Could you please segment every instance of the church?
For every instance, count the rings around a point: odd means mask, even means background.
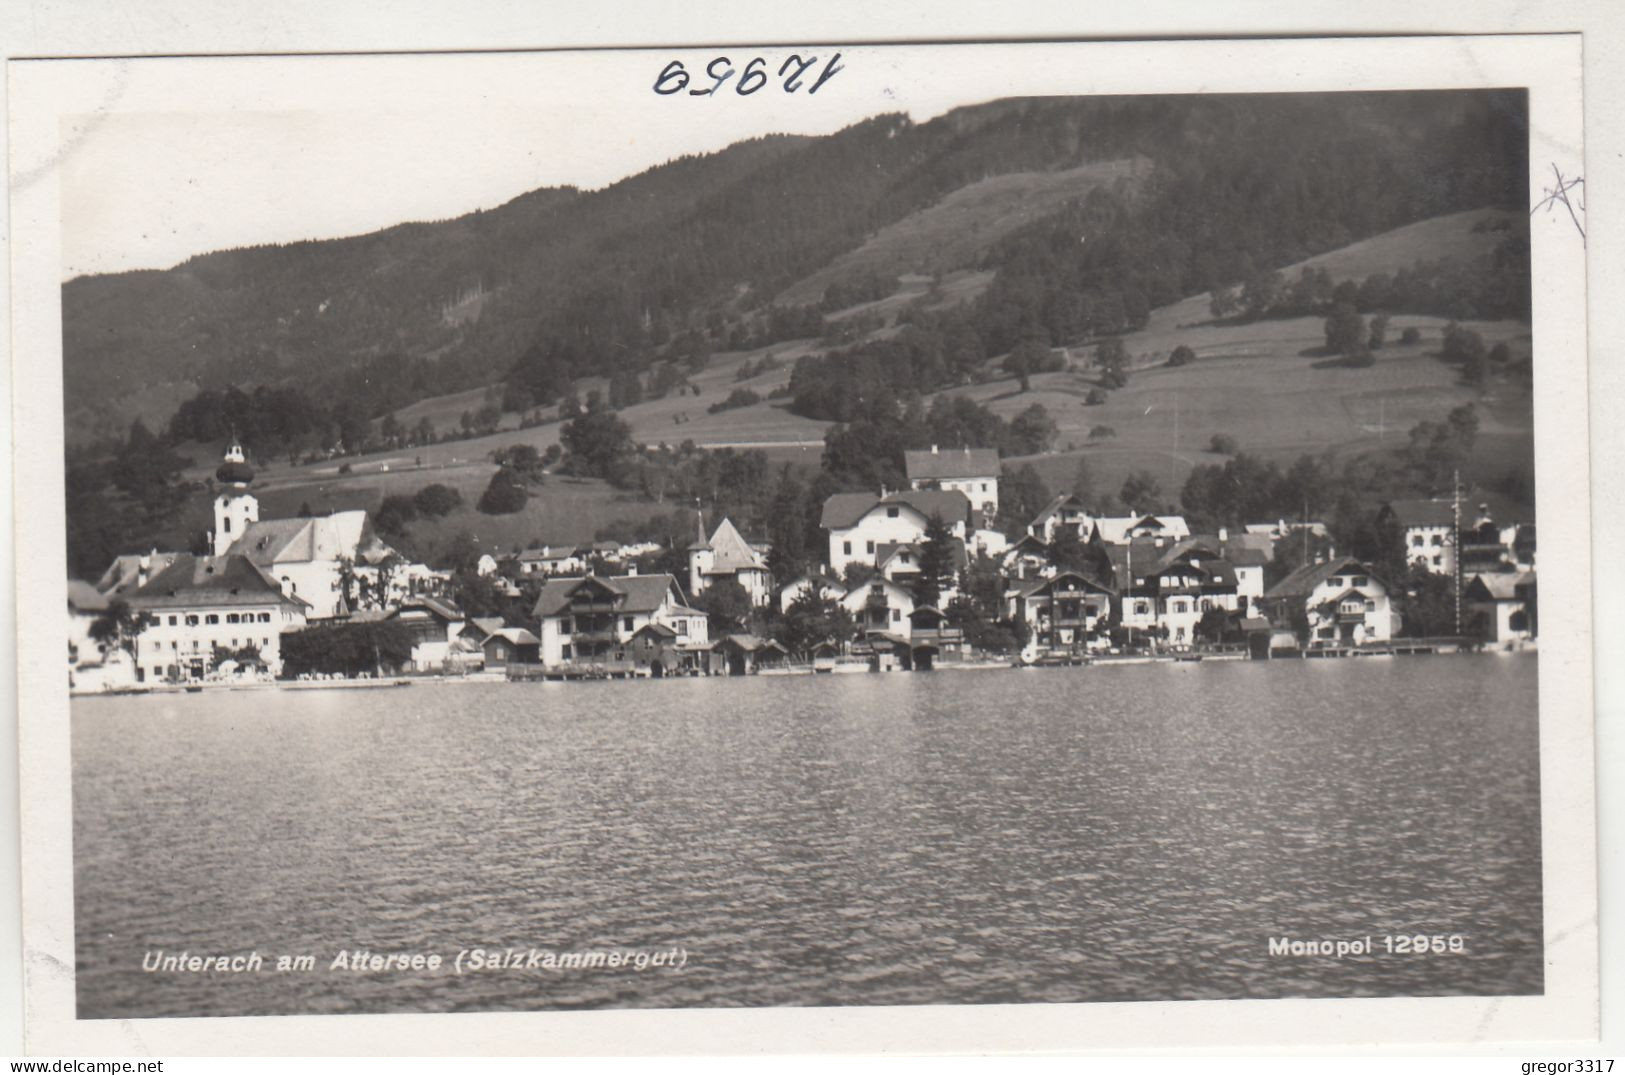
[[[379,564],[397,554],[373,532],[366,510],[351,510],[318,517],[260,520],[258,500],[250,489],[256,473],[246,460],[240,443],[231,443],[215,476],[220,488],[214,503],[215,528],[209,539],[213,555],[241,555],[278,583],[285,597],[296,598],[308,606],[308,619],[314,621],[348,615],[356,594],[345,595],[344,571]]]

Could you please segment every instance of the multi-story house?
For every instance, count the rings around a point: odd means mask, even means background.
[[[905,474],[913,490],[937,489],[958,491],[964,494],[975,508],[990,519],[997,514],[1000,461],[997,450],[962,448],[940,449],[934,444],[929,450],[904,451]]]
[[[1091,540],[1110,545],[1120,545],[1143,539],[1161,539],[1165,544],[1190,537],[1189,527],[1183,517],[1175,515],[1142,515],[1144,516],[1100,517],[1094,519],[1090,533],[1086,536]]]
[[[866,634],[881,633],[907,637],[911,629],[911,616],[915,608],[914,598],[907,588],[882,576],[877,576],[851,588],[838,602],[852,615],[859,630]]]
[[[771,601],[773,585],[767,559],[769,548],[766,544],[747,542],[728,518],[723,518],[708,539],[703,538],[688,546],[690,593],[696,596],[717,582],[727,579],[735,581],[742,587],[754,606],[765,606]]]
[[[1210,609],[1246,612],[1234,566],[1224,559],[1213,555],[1198,542],[1180,542],[1167,546],[1154,537],[1121,544],[1103,546],[1110,559],[1118,604],[1118,621],[1131,631],[1153,632],[1174,646],[1186,646],[1196,641],[1196,626]]]
[[[1401,535],[1406,562],[1436,574],[1453,575],[1456,570],[1456,510],[1451,500],[1396,500],[1388,503],[1377,514],[1378,525],[1392,525]]]
[[[214,668],[216,651],[241,651],[252,648],[273,676],[281,673],[280,639],[283,633],[305,626],[309,605],[288,592],[262,568],[240,555],[203,557],[184,553],[127,598],[130,609],[147,615],[147,624],[135,640],[136,676],[143,681],[201,679]]]
[[[1303,565],[1265,593],[1264,606],[1267,615],[1278,626],[1290,626],[1308,646],[1355,645],[1385,642],[1392,638],[1393,628],[1388,585],[1361,562],[1351,557],[1342,557]]]
[[[1083,648],[1088,641],[1102,632],[1110,620],[1115,595],[1112,589],[1078,571],[1069,569],[1060,571],[1052,576],[1033,579],[1006,594],[1006,616],[1020,620],[1030,628],[1032,644],[1042,651],[1075,650]]]
[[[654,623],[670,631],[675,649],[707,650],[710,646],[706,613],[688,607],[675,577],[666,574],[602,577],[590,575],[576,579],[549,579],[543,586],[533,611],[540,624],[540,659],[545,665],[626,661],[632,637],[645,627]]]
[[[848,565],[855,563],[874,566],[881,546],[923,543],[931,516],[940,516],[952,536],[964,543],[971,528],[972,505],[964,493],[956,490],[919,490],[882,495],[837,493],[825,500],[820,524],[829,534],[829,568],[837,575],[843,574]]]
[[[1063,494],[1054,498],[1028,525],[1028,534],[1040,540],[1047,545],[1054,542],[1058,533],[1066,529],[1074,531],[1081,540],[1088,540],[1093,531],[1095,517],[1091,514],[1080,499],[1074,494]]]

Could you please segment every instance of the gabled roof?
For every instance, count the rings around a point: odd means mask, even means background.
[[[96,589],[109,597],[126,595],[139,587],[143,561],[145,561],[149,579],[171,565],[183,553],[173,552],[159,552],[155,550],[145,554],[127,554],[116,557],[96,583]]]
[[[493,638],[501,638],[513,645],[538,645],[540,641],[537,637],[526,629],[521,627],[504,627],[488,636],[482,643],[488,642]]]
[[[636,638],[642,635],[647,635],[664,640],[668,640],[678,637],[675,629],[657,621],[651,621],[638,629],[631,637]]]
[[[1057,583],[1065,581],[1072,584],[1072,588],[1091,590],[1108,595],[1115,593],[1111,588],[1075,570],[1064,570],[1051,577],[1032,580],[1017,589],[1017,597],[1023,599],[1054,588]]]
[[[1525,579],[1523,574],[1507,572],[1483,573],[1473,576],[1466,589],[1470,593],[1480,591],[1491,600],[1502,601],[1518,600],[1522,596],[1517,593],[1520,583]]]
[[[469,617],[464,632],[477,632],[481,641],[495,634],[504,627],[504,620],[500,617]]]
[[[262,520],[252,523],[227,551],[231,554],[245,556],[262,567],[283,563],[299,563],[336,560],[344,558],[374,561],[388,555],[389,550],[372,532],[366,512],[357,510],[316,517]]]
[[[1450,528],[1455,522],[1455,510],[1451,500],[1408,499],[1390,501],[1385,508],[1402,527]],[[1464,505],[1463,512],[1464,522],[1469,522],[1467,515],[1472,510]]]
[[[1167,538],[1181,539],[1189,536],[1189,529],[1182,515],[1143,515],[1120,517],[1102,517],[1094,519],[1094,531],[1103,543],[1120,544],[1127,541],[1130,531],[1142,528],[1153,529]]]
[[[1000,472],[1000,454],[994,449],[955,448],[939,449],[934,447],[930,450],[904,451],[905,471],[910,482],[918,481],[988,477],[996,479]]]
[[[831,495],[824,504],[819,525],[825,529],[849,529],[872,511],[883,506],[906,506],[928,519],[934,514],[939,514],[950,527],[957,522],[967,521],[970,514],[970,502],[963,492],[955,490],[908,490],[881,497],[867,493],[839,493]]]
[[[1067,510],[1072,510],[1088,516],[1088,511],[1081,500],[1074,494],[1067,493],[1056,496],[1036,515],[1029,525],[1029,529],[1035,529],[1041,526],[1051,518]]]
[[[675,604],[681,604],[681,592],[673,575],[663,573],[632,576],[586,576],[582,578],[550,579],[544,583],[534,609],[535,616],[544,617],[560,614],[568,606],[570,598],[577,588],[585,586],[599,587],[617,596],[617,611],[625,613],[652,613],[670,600]]]
[[[1386,583],[1371,572],[1367,566],[1349,555],[1318,563],[1305,564],[1290,574],[1265,593],[1265,599],[1300,598],[1309,596],[1317,586],[1333,576],[1345,573],[1351,573],[1368,575],[1386,588]]]
[[[390,612],[390,617],[398,617],[401,612],[420,609],[425,610],[438,617],[450,621],[461,621],[465,618],[463,612],[448,602],[429,596],[415,596],[402,602]]]
[[[310,607],[301,599],[284,595],[279,584],[262,569],[245,557],[231,554],[211,557],[180,553],[172,563],[129,597],[130,607],[138,609],[180,608],[195,606],[223,606],[279,604],[300,609]]]

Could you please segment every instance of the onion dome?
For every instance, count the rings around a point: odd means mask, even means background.
[[[245,487],[251,483],[255,475],[254,469],[247,463],[241,446],[234,441],[226,450],[223,463],[215,471],[216,480],[223,484]]]

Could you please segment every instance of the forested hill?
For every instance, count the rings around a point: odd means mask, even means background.
[[[993,355],[1016,339],[1122,331],[1150,306],[1219,286],[1415,220],[1466,208],[1525,205],[1525,109],[1522,92],[1014,99],[965,108],[923,124],[883,115],[823,138],[769,137],[664,165],[600,191],[541,190],[491,211],[354,238],[208,254],[167,271],[75,279],[63,287],[66,405],[70,440],[123,429],[137,411],[158,424],[200,387],[297,384],[314,398],[345,396],[374,417],[419,398],[506,379],[515,408],[549,402],[582,373],[640,372],[665,359],[703,360],[708,351],[807,327],[808,318],[765,306],[771,297],[858,247],[879,230],[989,176],[1143,157],[1146,175],[1080,198],[1029,227],[965,254],[966,263],[997,274],[975,315],[982,349]],[[833,293],[861,298],[883,281],[854,281]]]

